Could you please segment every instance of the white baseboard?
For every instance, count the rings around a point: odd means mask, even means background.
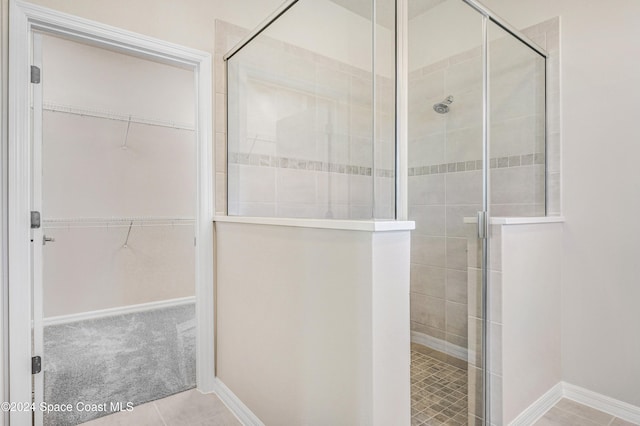
[[[579,403],[607,413],[626,421],[640,425],[640,407],[609,397],[569,383],[563,382],[563,391],[565,397]]]
[[[214,382],[214,391],[231,412],[235,415],[242,424],[246,426],[265,426],[263,422],[225,385],[220,379],[216,378]]]
[[[420,332],[415,331],[411,331],[411,342],[419,344],[457,358],[464,361],[468,361],[468,349],[452,344],[441,339],[436,338]]]
[[[562,398],[567,398],[579,403],[601,411],[629,422],[640,425],[640,407],[612,398],[566,382],[559,382],[526,409],[515,419],[508,425],[513,426],[524,426],[533,424],[540,418]]]
[[[511,422],[510,421],[509,426],[528,426],[534,424],[539,419],[563,397],[563,383],[559,382],[539,398],[530,406],[526,409]]]
[[[43,318],[43,326],[57,325],[87,320],[122,315],[132,313],[141,312],[195,303],[196,300],[194,296],[186,297],[160,301],[112,308],[67,315]]]

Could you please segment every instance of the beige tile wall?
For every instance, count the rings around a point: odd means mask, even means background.
[[[466,348],[468,339],[467,298],[467,240],[475,236],[475,226],[463,223],[464,217],[472,217],[481,209],[482,183],[482,150],[482,105],[480,49],[473,50],[412,72],[409,81],[409,218],[417,223],[412,240],[411,289],[411,330],[445,341],[445,345]],[[436,114],[432,107],[434,103],[442,101],[447,95],[453,95],[454,101],[448,114]]]
[[[560,107],[560,18],[556,17],[524,29],[523,33],[547,51],[547,79],[546,83],[547,91],[546,95],[547,99],[546,159],[547,163],[546,174],[547,194],[547,214],[551,216],[560,216],[562,211],[561,164],[561,130]]]
[[[393,217],[394,190],[393,167],[394,161],[393,82],[378,75],[376,82],[376,126],[375,151],[373,144],[372,73],[262,35],[250,43],[229,62],[229,89],[233,96],[230,100],[229,133],[229,155],[227,163],[224,143],[226,135],[225,116],[219,112],[216,125],[217,178],[222,178],[228,166],[228,190],[218,183],[216,211],[235,215],[361,219]],[[224,72],[223,54],[245,31],[225,22],[216,21],[216,73]],[[224,104],[224,78],[216,78],[217,103]]]
[[[409,80],[409,209],[410,219],[416,221],[416,230],[413,234],[411,268],[412,330],[464,347],[467,343],[466,311],[466,294],[460,291],[460,282],[467,270],[466,256],[467,242],[475,239],[475,226],[463,224],[463,217],[473,217],[481,207],[482,132],[481,49],[473,49],[464,53],[411,72]],[[524,32],[542,47],[550,50],[547,68],[548,115],[546,171],[545,175],[544,125],[541,92],[535,89],[544,69],[533,61],[533,52],[494,30],[490,48],[492,53],[491,156],[490,165],[491,207],[493,216],[544,216],[544,188],[546,175],[548,213],[559,214],[560,141],[558,123],[557,89],[558,69],[558,18],[527,28]],[[431,106],[449,95],[455,96],[448,115],[435,114]]]
[[[214,84],[215,96],[214,138],[215,148],[215,187],[216,191],[215,210],[216,214],[225,215],[227,211],[227,151],[226,147],[227,127],[226,119],[227,115],[226,95],[227,91],[224,55],[228,51],[247,34],[248,30],[221,20],[215,20],[214,72],[215,80]]]
[[[478,424],[484,418],[483,403],[484,386],[482,379],[483,358],[482,351],[482,328],[485,321],[482,311],[482,272],[481,247],[478,239],[470,239],[467,249],[468,255],[468,327],[469,348],[468,369],[468,404],[470,424]],[[490,349],[488,377],[490,381],[491,397],[491,424],[502,424],[502,294],[502,225],[491,225],[489,236],[489,296],[488,330]]]

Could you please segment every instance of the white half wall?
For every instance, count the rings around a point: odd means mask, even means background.
[[[410,388],[407,384],[408,379],[410,384],[410,353],[407,349],[410,345],[409,310],[409,275],[410,235],[408,230],[403,232],[383,232],[371,234],[372,300],[371,332],[373,337],[372,346],[373,372],[373,425],[409,424],[409,410],[406,403],[410,400]]]
[[[324,229],[218,222],[216,226],[217,268],[216,298],[217,312],[217,344],[216,369],[218,378],[266,425],[297,425],[410,424],[409,368],[410,364],[409,307],[409,231],[381,232]]]
[[[491,282],[490,306],[492,318],[490,334],[492,348],[491,359],[492,371],[501,362],[497,373],[502,375],[502,422],[495,424],[508,424],[561,380],[561,291],[563,223],[543,223],[524,225],[503,225],[501,231],[501,284]],[[500,316],[501,322],[494,322],[495,316]]]

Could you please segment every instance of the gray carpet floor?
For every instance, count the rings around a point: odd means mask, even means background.
[[[180,306],[45,327],[43,366],[45,387],[44,392],[45,401],[49,404],[71,404],[75,407],[77,403],[96,404],[115,402],[130,402],[137,405],[190,389],[195,387],[195,304]],[[44,425],[49,426],[75,425],[111,413],[73,412],[54,412],[45,414]]]

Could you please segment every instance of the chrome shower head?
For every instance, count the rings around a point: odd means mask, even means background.
[[[437,113],[441,114],[445,114],[449,112],[449,106],[443,103],[438,103],[433,106],[433,108]]]
[[[438,113],[441,114],[445,114],[449,112],[449,105],[453,103],[453,96],[450,95],[441,102],[433,105],[433,109]]]

